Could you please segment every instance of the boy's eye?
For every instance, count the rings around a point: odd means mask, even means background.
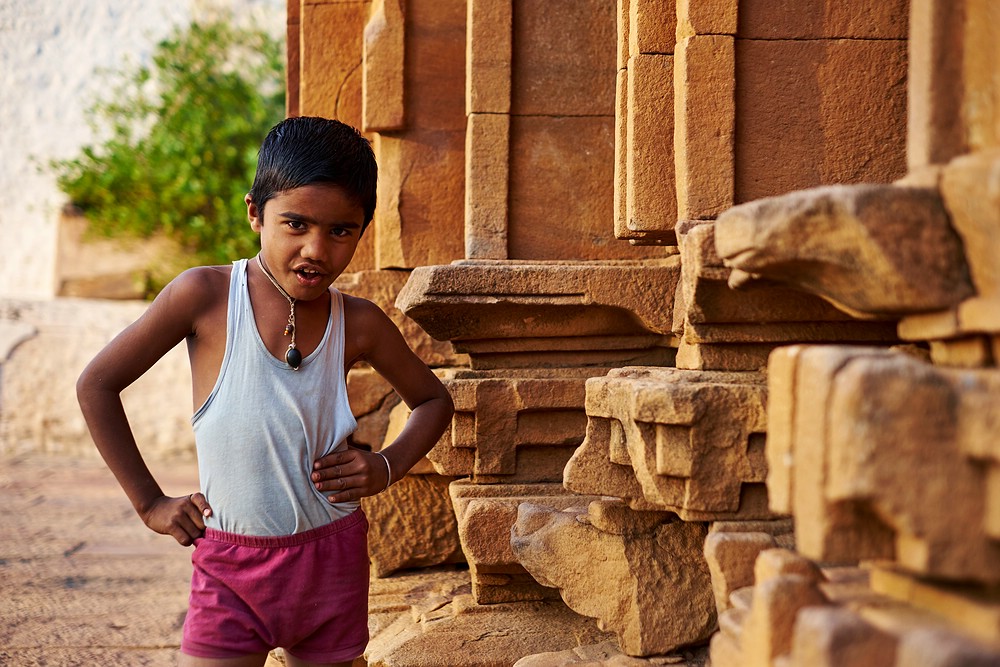
[[[348,228],[340,227],[336,227],[331,230],[331,234],[336,237],[345,237],[350,236],[351,232]]]
[[[304,230],[306,226],[304,222],[297,220],[289,220],[285,223],[290,229],[297,230]]]

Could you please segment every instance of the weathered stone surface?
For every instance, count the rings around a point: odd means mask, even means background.
[[[398,136],[381,134],[376,141],[379,159],[378,200],[374,230],[377,269],[410,269],[421,265],[445,263],[461,258],[464,252],[462,215],[465,205],[463,188],[465,125],[459,129],[425,131],[417,130],[404,132]]]
[[[613,114],[616,31],[615,4],[601,0],[549,0],[544,3],[517,0],[514,4],[513,16],[511,113],[517,115],[573,115],[606,116],[610,119]],[[576,153],[574,161],[585,162],[584,156]],[[603,163],[610,165],[610,160],[602,159]]]
[[[674,136],[674,56],[638,54],[629,58],[626,79],[626,120],[625,145],[626,227],[644,238],[655,238],[665,243],[675,243],[673,229],[677,220],[677,197],[675,183]]]
[[[513,0],[467,0],[466,43],[466,114],[485,114],[510,114],[513,16]]]
[[[1000,270],[997,259],[1000,255],[1000,241],[996,232],[1000,227],[1000,150],[993,150],[960,157],[945,166],[941,182],[941,194],[950,219],[962,241],[972,280],[979,297],[993,301],[993,308],[1000,299]]]
[[[983,591],[961,584],[952,584],[920,578],[885,564],[870,567],[870,583],[872,591],[936,615],[984,642],[1000,645],[1000,596],[992,591]]]
[[[720,615],[731,607],[730,594],[738,589],[754,585],[754,564],[760,551],[778,546],[773,535],[762,532],[711,532],[706,539],[704,548],[706,561],[709,567],[717,611]]]
[[[605,532],[589,524],[580,509],[565,510],[525,503],[520,506],[511,544],[520,562],[541,583],[559,588],[560,594],[569,607],[582,614],[598,618],[601,626],[616,631],[621,648],[629,655],[640,656],[660,654],[707,639],[717,624],[709,574],[702,553],[707,528],[704,524],[675,521],[660,524],[644,532],[616,534]]]
[[[799,3],[776,2],[765,0],[740,0],[738,36],[743,39],[840,39],[905,40],[907,36],[909,4],[906,0],[864,0],[847,4],[831,0],[808,0],[807,4]]]
[[[769,353],[779,344],[791,342],[891,342],[897,340],[895,326],[892,320],[857,321],[819,297],[764,281],[753,282],[736,291],[726,285],[732,271],[724,265],[715,248],[715,223],[686,221],[678,226],[681,249],[681,277],[675,296],[673,331],[681,337],[676,360],[677,367],[692,370],[745,371],[765,369]]]
[[[615,642],[606,642],[601,644],[584,646],[564,651],[544,653],[525,657],[515,663],[514,667],[645,667],[668,665],[679,667],[704,667],[707,660],[707,650],[703,647],[681,650],[666,656],[655,656],[648,658],[635,658],[624,654]]]
[[[713,218],[734,204],[735,106],[735,39],[729,36],[719,35],[698,35],[688,37],[678,42],[674,63],[675,114],[673,143],[676,166],[677,218],[684,220]]]
[[[404,59],[405,43],[404,16],[402,0],[373,0],[369,18],[364,30],[362,72],[362,129],[367,132],[379,132],[402,129],[405,115],[404,98]]]
[[[641,54],[672,54],[674,50],[677,20],[676,0],[630,0],[626,4],[628,15],[627,41],[629,48],[629,55],[633,56]]]
[[[775,657],[790,652],[795,618],[801,609],[826,603],[815,582],[799,575],[787,574],[757,583],[754,587],[753,600],[743,625],[740,648],[748,667],[769,665]]]
[[[587,414],[590,422],[605,421],[608,425],[588,428],[587,438],[565,468],[564,483],[572,491],[622,497],[643,509],[654,508],[676,512],[687,521],[734,517],[757,518],[770,516],[762,483],[766,474],[764,447],[766,389],[761,375],[748,373],[689,372],[676,369],[639,367],[612,370],[607,376],[587,380]],[[641,495],[635,496],[636,485],[630,483],[617,487],[608,487],[607,463],[617,464],[618,475],[634,475]],[[709,413],[699,406],[714,405],[716,409]]]
[[[370,641],[365,655],[370,667],[437,667],[459,663],[463,667],[508,667],[524,656],[545,652],[570,649],[576,646],[600,643],[611,639],[610,633],[599,631],[593,621],[571,611],[560,601],[505,603],[485,605],[476,604],[472,598],[456,589],[426,603],[412,606],[408,613],[395,613],[395,619]]]
[[[776,498],[792,499],[798,547],[805,555],[820,560],[851,560],[867,557],[893,558],[907,570],[943,578],[997,583],[1000,546],[993,531],[985,470],[994,470],[998,456],[994,447],[1000,374],[988,370],[978,371],[937,368],[906,354],[865,349],[815,347],[775,351],[771,387],[772,401],[790,403],[770,425],[768,460],[775,464]]]
[[[887,666],[910,663],[896,663],[896,638],[867,622],[856,614],[845,609],[825,606],[804,608],[796,615],[789,661],[791,665],[823,667],[851,667],[856,665]]]
[[[735,202],[741,203],[798,189],[836,183],[891,182],[905,172],[907,42],[896,40],[741,40],[736,40],[736,107],[738,112],[735,165]],[[875,69],[863,63],[880,63]]]
[[[735,35],[737,28],[737,11],[739,2],[735,0],[677,0],[677,6],[678,40],[695,34],[708,35]]]
[[[907,85],[910,102],[908,109],[907,161],[911,172],[928,165],[942,164],[969,151],[969,135],[966,115],[962,108],[966,85],[963,59],[966,18],[963,10],[971,3],[963,1],[959,5],[941,0],[927,0],[911,4],[910,21],[909,59],[911,63]]]
[[[830,186],[769,198],[735,207],[720,216],[715,225],[715,247],[727,266],[735,269],[728,282],[735,286],[752,277],[762,277],[798,287],[827,299],[844,310],[860,317],[937,310],[954,305],[972,293],[960,242],[935,191],[887,186]]]
[[[508,216],[510,117],[506,114],[474,113],[469,115],[466,137],[465,194],[465,252],[467,258],[475,260],[491,259],[500,260],[508,258]]]
[[[362,504],[370,524],[368,533],[370,562],[373,576],[384,577],[399,570],[461,562],[465,560],[458,537],[457,522],[448,491],[448,485],[453,479],[436,475],[407,475],[393,484],[389,489],[379,495],[363,498]]]
[[[458,530],[463,550],[470,567],[473,597],[481,604],[530,600],[541,600],[555,598],[555,592],[538,584],[523,567],[511,548],[511,530],[517,519],[519,505],[523,503],[541,503],[558,508],[585,507],[592,497],[569,494],[559,484],[476,484],[461,480],[452,483],[449,488],[458,523]]]
[[[512,116],[510,120],[510,173],[508,251],[510,259],[529,260],[569,260],[636,259],[663,256],[665,249],[635,247],[617,242],[609,235],[614,203],[614,118],[610,110],[607,115]],[[559,225],[553,225],[550,203],[559,200]],[[613,71],[607,75],[613,87]]]

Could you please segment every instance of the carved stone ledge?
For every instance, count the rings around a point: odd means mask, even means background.
[[[636,657],[667,653],[679,647],[705,641],[717,627],[709,573],[702,551],[707,531],[707,524],[682,522],[666,513],[638,513],[617,502],[609,512],[608,501],[595,501],[588,510],[580,508],[561,510],[549,506],[527,503],[520,505],[511,544],[520,562],[540,583],[557,588],[566,605],[579,613],[599,619],[600,627],[616,631],[623,651]]]
[[[457,351],[470,353],[473,369],[509,367],[552,367],[630,363],[670,363],[673,358],[671,328],[671,302],[680,270],[679,256],[671,256],[660,260],[581,262],[538,262],[463,260],[448,265],[421,267],[413,271],[396,304],[435,339],[452,341]]]
[[[651,509],[675,512],[686,521],[771,518],[774,514],[768,509],[765,482],[766,385],[763,374],[685,371],[671,368],[625,368],[611,371],[607,376],[587,380],[588,436],[569,462],[564,473],[564,483],[571,491],[624,498],[634,509]]]

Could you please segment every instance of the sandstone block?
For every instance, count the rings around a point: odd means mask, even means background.
[[[732,274],[717,253],[715,245],[715,225],[711,223],[693,223],[687,221],[679,227],[681,250],[681,278],[677,291],[673,328],[682,338],[676,361],[679,368],[706,370],[756,370],[766,367],[768,355],[777,343],[802,341],[821,342],[887,342],[896,340],[895,326],[891,320],[858,322],[819,297],[769,283],[752,283],[738,290],[730,289],[726,283]]]
[[[948,367],[969,368],[979,368],[994,365],[993,351],[990,338],[982,336],[969,336],[955,339],[936,341],[930,341],[930,359],[935,365]]]
[[[780,419],[770,425],[768,438],[774,440],[774,447],[768,446],[768,462],[774,464],[774,477],[768,477],[768,488],[775,487],[776,510],[794,513],[797,547],[807,556],[827,561],[854,562],[860,558],[891,557],[893,551],[891,534],[881,523],[859,512],[851,504],[834,503],[820,490],[826,487],[830,473],[822,434],[835,417],[826,409],[832,390],[828,379],[852,356],[860,362],[888,353],[870,349],[795,346],[776,350],[769,366],[773,383],[769,380],[770,401],[786,404],[780,410]]]
[[[286,3],[286,77],[286,117],[292,117],[301,115],[299,111],[300,105],[299,100],[301,67],[300,58],[301,10],[301,2]]]
[[[996,258],[1000,255],[1000,242],[995,231],[1000,227],[1000,149],[972,154],[955,159],[945,167],[941,183],[941,195],[951,221],[962,240],[972,280],[978,296],[995,301],[1000,298],[1000,269]]]
[[[910,7],[906,0],[866,0],[848,5],[832,0],[817,0],[806,6],[788,2],[770,2],[766,0],[741,0],[739,8],[739,36],[744,39],[842,39],[905,40],[908,35],[908,16]]]
[[[907,634],[900,642],[897,651],[897,665],[904,665],[916,667],[993,667],[1000,661],[1000,652],[992,647],[969,642],[959,635],[931,628],[923,628]]]
[[[648,667],[652,665],[675,665],[679,667],[703,667],[707,656],[704,647],[680,650],[669,655],[651,659],[633,658],[625,654],[613,640],[595,645],[585,645],[566,650],[527,656],[515,663],[513,667],[597,667],[598,665],[610,667]]]
[[[954,305],[972,293],[960,243],[935,192],[890,186],[830,186],[769,198],[732,208],[715,222],[715,247],[726,264],[735,270],[729,282],[731,286],[757,276],[791,285],[823,297],[845,311],[862,317],[937,310]]]
[[[616,67],[619,74],[626,68],[628,59],[630,55],[630,49],[631,39],[629,34],[630,24],[630,0],[616,0],[616,21],[617,29],[616,58]]]
[[[796,616],[802,608],[824,605],[826,601],[814,582],[805,577],[790,574],[776,577],[755,586],[752,604],[741,633],[741,651],[747,667],[767,666],[778,656],[789,653],[792,647],[793,630]]]
[[[465,153],[465,255],[471,259],[506,259],[508,255],[508,217],[510,117],[504,114],[488,114],[474,113],[469,116],[466,138]]]
[[[531,260],[566,260],[637,259],[662,256],[669,252],[663,249],[635,247],[617,242],[610,234],[614,211],[614,116],[610,109],[608,115],[511,116],[510,136],[508,253],[510,259]],[[553,225],[550,202],[556,199],[560,202],[560,225]],[[607,75],[614,86],[613,74]],[[665,140],[653,137],[661,145]]]
[[[465,561],[458,535],[457,521],[448,492],[448,485],[453,479],[434,475],[409,475],[398,481],[383,493],[363,499],[363,507],[369,521],[369,556],[374,576],[385,577],[399,570]]]
[[[466,41],[466,113],[470,115],[482,113],[499,114],[509,114],[511,98],[511,71],[513,19],[513,0],[469,0],[468,6]]]
[[[984,642],[996,644],[1000,643],[1000,600],[994,595],[959,584],[950,584],[919,578],[885,564],[871,567],[871,589],[875,592],[924,610],[946,620],[956,627]]]
[[[734,0],[677,0],[677,18],[678,26],[677,30],[679,39],[693,35],[736,35],[737,29],[738,1]]]
[[[511,530],[517,519],[518,507],[521,503],[540,502],[559,508],[584,507],[592,498],[568,494],[559,484],[478,484],[460,480],[452,483],[449,488],[458,523],[458,532],[464,554],[470,568],[473,595],[478,603],[490,603],[548,599],[554,597],[554,593],[536,582],[521,565],[511,546]]]
[[[362,85],[362,129],[367,132],[378,132],[401,129],[404,124],[404,14],[402,0],[375,0],[372,4],[370,17],[364,31]]]
[[[911,63],[907,84],[909,97],[907,139],[907,163],[911,171],[930,165],[940,165],[968,151],[968,126],[962,110],[965,82],[962,58],[954,56],[963,52],[965,15],[963,11],[957,11],[954,3],[931,0],[911,3],[910,22],[909,59]]]
[[[721,35],[696,35],[679,40],[674,61],[674,152],[676,168],[677,217],[684,220],[713,218],[734,204],[734,142],[736,113],[735,104],[735,39]]]
[[[630,0],[628,4],[628,32],[629,56],[642,54],[673,54],[676,37],[677,15],[676,0]]]
[[[753,576],[755,582],[760,583],[786,575],[796,575],[816,583],[823,581],[824,577],[818,566],[811,561],[790,549],[780,548],[770,548],[760,552],[754,564]]]
[[[710,570],[717,611],[720,615],[731,607],[729,596],[734,590],[754,585],[754,562],[761,551],[775,547],[777,543],[773,535],[767,533],[755,532],[734,533],[714,532],[709,534],[705,542],[705,556]]]
[[[513,18],[511,113],[517,115],[589,115],[610,117],[613,113],[616,34],[615,3],[600,0],[549,0],[544,3],[520,1],[516,3]]]
[[[400,667],[452,665],[456,662],[456,651],[461,651],[462,659],[480,665],[511,665],[524,656],[559,650],[579,644],[597,644],[612,640],[614,635],[598,629],[593,621],[570,610],[560,600],[479,605],[466,593],[441,598],[428,608],[397,615],[392,623],[371,639],[365,653],[367,664]],[[474,649],[467,644],[472,637],[476,637]]]
[[[637,55],[630,58],[627,71],[626,166],[626,195],[627,227],[631,230],[653,234],[670,244],[674,239],[673,230],[677,220],[677,197],[675,183],[674,148],[674,57],[670,55]]]
[[[803,188],[832,183],[890,182],[905,173],[906,42],[879,40],[742,40],[736,40],[736,107],[739,111],[735,166],[735,202],[740,203]],[[873,62],[881,64],[875,70],[863,64]]]
[[[329,4],[302,3],[300,20],[301,62],[299,102],[301,114],[336,118],[357,128],[362,125],[362,66],[364,28],[370,4],[362,0],[349,0],[344,2]]]
[[[374,226],[376,261],[378,269],[410,269],[422,265],[447,263],[463,256],[465,250],[462,238],[465,195],[462,185],[465,166],[464,144],[465,138],[463,129],[452,131],[409,131],[399,136],[379,135],[375,142],[379,158],[378,201]]]
[[[666,653],[678,647],[707,639],[717,624],[708,569],[701,554],[707,529],[704,524],[675,521],[661,524],[646,533],[623,535],[605,533],[581,520],[579,510],[559,511],[551,507],[523,504],[519,509],[511,544],[520,562],[540,581],[559,588],[560,594],[569,607],[582,614],[598,618],[602,626],[616,631],[622,649],[630,655],[642,656]]]
[[[395,301],[406,283],[409,276],[407,272],[385,271],[364,271],[352,273],[344,273],[333,283],[336,288],[346,293],[373,301],[386,313],[401,332],[409,345],[424,363],[432,367],[445,366],[459,366],[467,363],[467,359],[463,354],[456,354],[449,342],[432,339],[418,324],[395,305]]]
[[[894,558],[909,571],[943,578],[996,582],[1000,547],[989,531],[987,481],[977,460],[992,470],[997,459],[992,436],[998,417],[994,407],[1000,387],[1000,374],[990,370],[939,369],[907,354],[848,348],[806,348],[795,355],[794,386],[788,396],[788,373],[783,381],[785,396],[774,394],[772,400],[792,400],[792,434],[779,437],[778,442],[791,443],[793,509],[796,519],[797,547],[808,557],[826,561],[864,557]]]
[[[807,607],[801,610],[795,618],[790,658],[790,665],[824,667],[852,667],[858,665],[865,665],[890,667],[901,663],[895,662],[897,638],[882,631],[846,609],[825,606],[821,607]]]

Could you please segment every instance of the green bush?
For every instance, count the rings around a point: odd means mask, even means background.
[[[249,229],[243,198],[252,183],[258,146],[269,128],[284,116],[284,91],[283,44],[260,30],[236,28],[225,21],[180,27],[156,46],[150,64],[120,73],[121,79],[89,112],[91,125],[104,136],[98,146],[86,145],[75,159],[54,162],[59,186],[88,218],[90,233],[100,236],[142,238],[160,235],[177,241],[188,255],[189,264],[222,263],[257,252],[257,236]]]

